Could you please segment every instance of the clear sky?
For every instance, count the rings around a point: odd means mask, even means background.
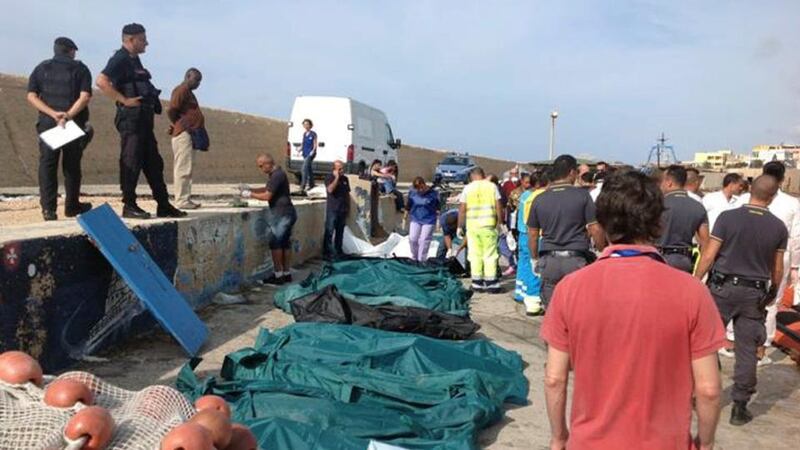
[[[559,109],[555,151],[642,163],[659,132],[665,131],[682,159],[690,158],[695,150],[729,148],[743,152],[760,143],[800,143],[800,0],[724,1],[653,0],[403,1],[187,1],[0,0],[0,73],[26,74],[51,52],[52,40],[59,35],[71,36],[80,48],[79,56],[96,75],[119,44],[121,25],[135,20],[146,25],[150,46],[142,59],[158,86],[167,91],[180,81],[187,66],[197,66],[204,72],[204,82],[197,95],[203,105],[287,119],[295,95],[348,95],[386,111],[397,135],[406,142],[528,161],[547,157],[550,110]]]

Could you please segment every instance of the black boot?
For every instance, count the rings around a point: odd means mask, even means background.
[[[67,208],[65,205],[65,217],[74,217],[80,214],[86,213],[92,209],[92,204],[87,202],[85,203],[78,203],[77,208]]]
[[[44,210],[42,211],[43,219],[46,221],[54,221],[59,220],[57,216],[56,211],[50,210]]]
[[[136,219],[151,219],[151,214],[143,210],[135,204],[128,204],[124,205],[122,215],[123,218]]]
[[[157,211],[157,217],[162,218],[179,218],[186,217],[187,213],[176,208],[167,202],[166,204],[158,206]]]
[[[734,401],[731,413],[730,422],[728,422],[732,425],[739,426],[744,425],[748,423],[754,419],[751,413],[747,408],[747,402],[739,401]]]

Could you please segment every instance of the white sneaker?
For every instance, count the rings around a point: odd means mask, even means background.
[[[541,299],[537,296],[525,296],[523,299],[526,309],[526,314],[530,316],[538,316],[544,313],[541,307]]]
[[[177,208],[183,210],[193,210],[197,209],[201,207],[201,204],[190,201],[177,205]]]
[[[774,361],[768,356],[766,355],[760,359],[757,364],[757,367],[762,367],[770,365],[774,363]]]
[[[723,349],[718,350],[718,354],[725,357],[729,358],[733,358],[736,356],[735,355],[734,351],[726,348],[721,348]]]

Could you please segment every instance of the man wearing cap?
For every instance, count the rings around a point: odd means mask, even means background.
[[[97,85],[103,93],[115,101],[117,108],[115,124],[121,138],[120,181],[123,199],[123,218],[147,219],[151,216],[136,204],[136,188],[140,173],[143,172],[151,188],[153,196],[158,204],[157,217],[184,217],[186,213],[177,209],[169,203],[167,190],[163,175],[163,160],[159,153],[154,133],[154,115],[163,112],[159,98],[160,90],[156,89],[150,81],[151,75],[142,65],[138,55],[144,53],[148,44],[144,26],[135,23],[124,25],[122,32],[122,46],[110,59],[98,78]]]
[[[88,123],[89,115],[88,105],[91,98],[91,74],[86,65],[75,59],[78,48],[70,38],[60,37],[54,41],[54,58],[42,62],[34,70],[29,79],[27,101],[40,112],[36,126],[38,134],[58,126],[64,127],[67,122],[73,120],[78,126],[86,131],[86,136],[56,149],[51,148],[40,139],[40,156],[38,173],[40,200],[43,217],[46,221],[57,220],[58,177],[57,173],[59,158],[63,153],[62,166],[64,175],[65,197],[64,214],[68,217],[73,217],[91,209],[91,204],[79,202],[81,179],[81,160],[83,151],[91,139],[92,129]]]

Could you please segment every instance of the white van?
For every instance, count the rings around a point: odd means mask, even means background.
[[[295,99],[288,127],[288,134],[286,151],[288,171],[293,173],[299,178],[303,163],[302,146],[304,130],[302,123],[305,119],[310,119],[313,124],[312,130],[317,133],[318,149],[313,165],[315,176],[330,173],[334,160],[340,160],[346,163],[346,172],[352,174],[360,174],[376,159],[386,163],[392,160],[397,161],[398,155],[397,151],[401,145],[400,139],[395,139],[386,116],[382,111],[352,99],[343,97],[301,96]]]

